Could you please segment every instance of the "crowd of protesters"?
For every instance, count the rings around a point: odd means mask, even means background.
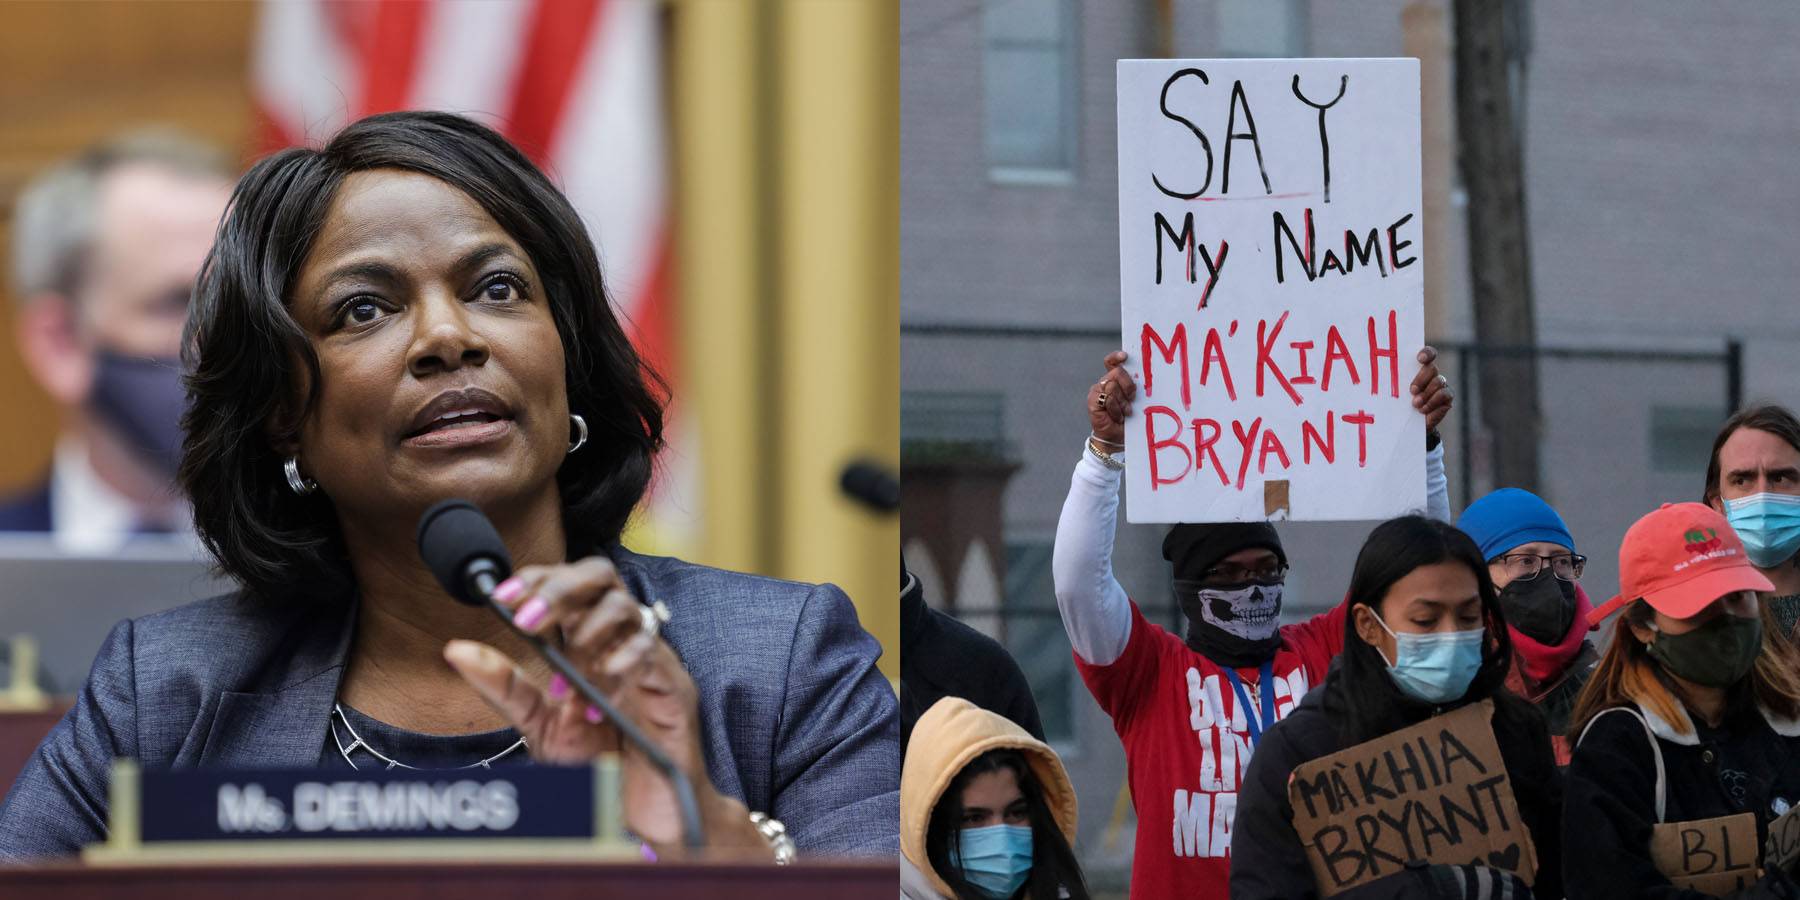
[[[1666,502],[1634,523],[1617,549],[1578,541],[1554,506],[1526,490],[1502,486],[1451,518],[1438,427],[1454,400],[1427,347],[1410,390],[1426,425],[1426,509],[1375,525],[1359,552],[1341,603],[1305,621],[1279,624],[1291,561],[1271,523],[1175,524],[1162,542],[1174,601],[1187,621],[1184,635],[1152,623],[1111,570],[1126,422],[1137,390],[1118,352],[1085,399],[1092,430],[1077,462],[1057,530],[1053,566],[1058,607],[1082,680],[1119,735],[1137,827],[1130,877],[1132,899],[1169,897],[1800,898],[1794,848],[1779,848],[1770,831],[1800,802],[1800,654],[1794,643],[1800,600],[1800,420],[1781,406],[1761,405],[1733,414],[1717,434],[1699,502]],[[1076,811],[1068,774],[1043,739],[1028,687],[1000,645],[926,607],[909,579],[918,644],[906,637],[901,706],[910,735],[902,772],[902,895],[911,898],[1087,898],[1090,890],[1073,853]],[[1322,890],[1289,795],[1296,768],[1476,704],[1485,704],[1517,823],[1534,851],[1519,862],[1433,858],[1427,849],[1380,877]],[[1695,878],[1655,850],[1668,828],[1729,828],[1739,855],[1754,823],[1754,859],[1726,859],[1728,877]],[[1583,589],[1584,550],[1618,554],[1620,591],[1598,603]]]

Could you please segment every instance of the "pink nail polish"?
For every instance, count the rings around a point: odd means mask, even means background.
[[[508,604],[517,599],[524,589],[523,583],[518,578],[509,578],[498,585],[493,592],[494,599]]]
[[[569,684],[561,674],[552,674],[548,687],[548,693],[551,698],[559,701],[565,698],[569,692]]]
[[[514,615],[514,624],[522,630],[532,630],[544,619],[548,611],[547,603],[539,597],[534,596],[525,602]]]
[[[586,708],[585,717],[590,724],[599,724],[603,721],[604,717],[600,710],[596,707],[590,706]]]

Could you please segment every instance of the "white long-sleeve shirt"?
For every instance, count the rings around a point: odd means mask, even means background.
[[[1131,618],[1128,596],[1113,574],[1112,559],[1121,472],[1104,465],[1086,451],[1085,445],[1075,469],[1056,532],[1053,557],[1053,578],[1059,611],[1075,653],[1093,665],[1110,665],[1124,652],[1130,636]],[[1447,522],[1451,519],[1443,461],[1444,451],[1442,443],[1426,453],[1426,516]]]

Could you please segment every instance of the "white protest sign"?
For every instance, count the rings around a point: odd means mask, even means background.
[[[1410,386],[1423,340],[1423,230],[1420,223],[1419,80],[1417,61],[1408,59],[1120,60],[1117,67],[1122,341],[1139,392],[1126,425],[1128,516],[1130,522],[1381,519],[1424,507],[1424,417],[1411,406]]]

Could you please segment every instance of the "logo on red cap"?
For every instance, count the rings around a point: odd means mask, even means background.
[[[1696,554],[1705,553],[1720,548],[1723,544],[1715,529],[1696,526],[1688,529],[1683,536],[1686,542],[1685,549],[1690,553]]]

